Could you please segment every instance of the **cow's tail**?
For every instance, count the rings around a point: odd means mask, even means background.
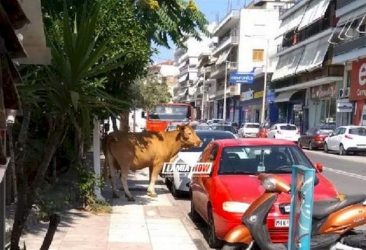
[[[104,180],[107,180],[111,175],[109,167],[110,167],[108,162],[109,154],[110,154],[107,142],[108,138],[108,135],[106,135],[102,140],[102,149],[104,154],[105,160],[104,158],[103,175]]]

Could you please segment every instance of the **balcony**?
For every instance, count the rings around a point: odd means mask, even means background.
[[[226,49],[230,46],[234,46],[239,44],[239,36],[228,36],[228,37],[219,43],[213,51],[212,55],[215,56],[220,52]]]
[[[218,65],[212,66],[212,71],[210,77],[211,78],[216,79],[220,78],[225,75],[225,70],[226,64],[220,64],[222,65]],[[231,72],[237,70],[237,66],[230,66],[232,67],[228,67],[227,73],[229,74]]]
[[[339,0],[337,2],[337,9],[341,9],[341,8],[345,7],[345,6],[358,1],[360,0]],[[362,1],[364,0],[361,0]]]
[[[360,37],[351,41],[346,41],[346,42],[335,45],[334,50],[334,56],[336,57],[340,55],[348,53],[354,50],[360,49],[366,47],[366,36],[361,36],[363,37]]]
[[[213,31],[213,36],[219,36],[225,34],[228,29],[229,29],[239,22],[240,15],[240,11],[238,10],[233,10],[227,14],[219,23],[215,28]]]

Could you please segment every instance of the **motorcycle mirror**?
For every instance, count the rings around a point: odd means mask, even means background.
[[[314,166],[317,171],[317,172],[322,173],[323,171],[323,164],[321,163],[315,163],[315,165]]]

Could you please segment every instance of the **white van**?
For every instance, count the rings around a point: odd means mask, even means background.
[[[132,110],[129,115],[129,123],[130,131],[133,132],[141,132],[145,130],[146,128],[146,122],[145,111],[142,109],[134,109],[136,110]]]

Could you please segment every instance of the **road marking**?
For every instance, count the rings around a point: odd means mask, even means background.
[[[343,175],[350,177],[356,178],[362,180],[366,181],[366,176],[361,175],[352,173],[339,170],[334,169],[332,168],[324,167],[324,170],[335,173]]]

